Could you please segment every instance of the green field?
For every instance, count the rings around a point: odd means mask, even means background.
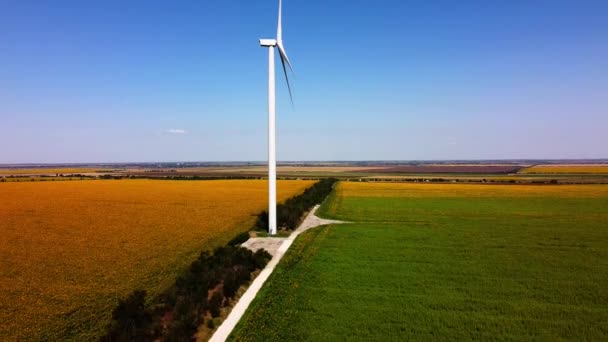
[[[323,216],[357,222],[314,229],[300,236],[256,299],[231,337],[235,340],[275,341],[292,340],[504,340],[608,340],[608,186],[594,185],[555,186],[458,185],[361,183],[342,183],[321,210]]]

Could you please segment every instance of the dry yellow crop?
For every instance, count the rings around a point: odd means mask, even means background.
[[[447,184],[423,183],[366,182],[340,182],[336,190],[340,197],[410,197],[414,198],[427,197],[431,198],[452,197],[494,197],[498,196],[505,197],[541,197],[555,195],[562,197],[608,197],[608,185],[595,184],[559,185],[502,185],[480,184],[465,184],[453,183]]]
[[[224,244],[238,233],[250,227],[255,219],[254,215],[267,206],[267,182],[255,180],[184,181],[143,180],[95,180],[93,181],[0,183],[0,340],[94,340],[108,321],[117,300],[136,288],[143,288],[154,294],[170,285],[179,271],[193,260],[200,251]],[[278,198],[282,200],[302,192],[313,181],[278,181]]]
[[[582,164],[576,165],[575,163],[571,165],[543,165],[535,166],[521,170],[520,173],[529,174],[608,174],[608,164]]]

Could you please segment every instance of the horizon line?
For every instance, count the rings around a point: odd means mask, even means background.
[[[499,158],[497,159],[371,159],[349,160],[287,160],[277,161],[278,164],[311,163],[375,163],[407,163],[422,162],[426,163],[431,162],[522,162],[558,162],[562,161],[571,162],[583,162],[608,163],[608,158]],[[137,161],[121,162],[117,161],[113,162],[33,162],[11,163],[0,163],[0,167],[5,166],[41,166],[70,165],[136,165],[159,164],[242,164],[266,165],[267,160],[228,160],[224,161],[210,160],[208,161]]]

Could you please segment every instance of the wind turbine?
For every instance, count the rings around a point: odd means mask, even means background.
[[[261,47],[267,47],[269,52],[268,93],[268,174],[269,196],[269,208],[268,212],[269,234],[275,235],[277,231],[276,204],[276,128],[275,123],[276,109],[275,86],[275,47],[278,49],[291,101],[293,102],[292,94],[286,66],[293,72],[292,67],[285,50],[282,39],[282,0],[279,0],[278,23],[276,39],[259,39]]]

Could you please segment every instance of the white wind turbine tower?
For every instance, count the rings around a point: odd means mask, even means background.
[[[291,89],[287,72],[286,65],[294,72],[283,45],[282,36],[282,0],[279,0],[278,22],[277,35],[276,39],[260,39],[260,45],[268,48],[269,54],[268,103],[269,124],[268,129],[268,172],[269,194],[269,209],[268,214],[269,230],[269,234],[275,235],[277,231],[276,204],[276,134],[275,121],[276,111],[275,88],[275,58],[274,49],[278,48],[279,53],[291,100],[292,98]]]

